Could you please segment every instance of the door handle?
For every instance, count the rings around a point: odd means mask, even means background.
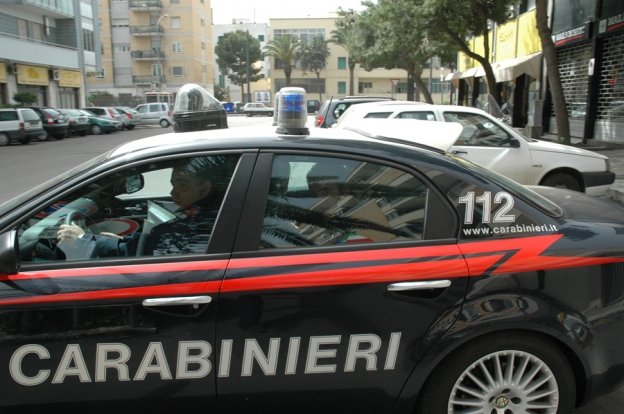
[[[465,151],[461,151],[455,150],[451,152],[454,154],[467,154],[467,152]]]
[[[143,300],[142,304],[147,307],[162,306],[196,305],[211,303],[211,296],[194,296],[192,297],[183,297],[161,298],[147,299]]]
[[[451,280],[436,280],[434,281],[406,282],[395,283],[388,286],[388,291],[399,291],[416,290],[433,289],[446,288],[451,285]]]

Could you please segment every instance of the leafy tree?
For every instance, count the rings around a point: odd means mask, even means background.
[[[29,106],[33,103],[37,101],[37,97],[34,93],[25,91],[21,92],[18,92],[13,95],[13,100],[16,102],[20,105],[25,106]]]
[[[537,27],[541,41],[546,64],[548,81],[551,91],[555,113],[558,133],[560,142],[569,145],[570,143],[570,135],[568,115],[565,98],[562,86],[555,47],[551,35],[551,31],[548,25],[547,6],[548,0],[536,0],[536,13]]]
[[[379,0],[376,5],[369,1],[361,3],[368,7],[355,20],[356,33],[362,46],[360,60],[363,65],[368,68],[384,67],[387,69],[404,68],[423,94],[425,100],[429,103],[433,103],[430,92],[421,77],[424,70],[424,65],[430,62],[432,57],[442,55],[444,60],[448,60],[448,55],[453,53],[458,49],[445,38],[430,39],[427,35],[427,23],[423,18],[421,8],[423,1],[409,0]]]
[[[316,75],[319,87],[319,101],[322,101],[322,98],[320,86],[320,74],[323,69],[325,69],[330,53],[325,40],[322,36],[317,36],[312,39],[312,42],[302,44],[296,54],[297,60],[300,62],[303,75],[306,75],[306,72],[310,71]]]
[[[474,59],[484,67],[489,92],[500,104],[500,97],[497,92],[497,84],[489,58],[491,54],[491,46],[489,42],[488,32],[491,22],[502,24],[509,20],[511,16],[510,11],[520,0],[424,0],[422,9],[423,22],[428,22],[428,39],[446,37],[452,41],[469,57]],[[470,50],[466,39],[477,37],[483,35],[483,56]],[[415,0],[411,3],[418,4],[423,0]]]
[[[225,33],[218,41],[214,52],[218,56],[217,61],[220,73],[228,77],[231,82],[236,85],[241,86],[244,98],[246,96],[244,86],[247,81],[247,71],[249,65],[250,78],[250,82],[256,82],[262,77],[259,75],[260,69],[253,66],[253,64],[261,60],[262,56],[260,45],[260,41],[254,37],[248,35],[245,31],[237,30],[237,31]],[[247,39],[249,42],[249,61],[247,61]]]
[[[284,64],[284,71],[286,79],[286,86],[291,86],[291,82],[292,64],[300,47],[298,40],[290,35],[282,35],[273,40],[269,41],[265,47],[265,54],[278,60]]]
[[[348,55],[347,60],[349,71],[349,95],[354,96],[354,71],[356,63],[360,62],[359,44],[354,25],[357,14],[353,9],[346,10],[346,11],[339,8],[338,13],[342,18],[336,21],[336,25],[337,29],[331,32],[332,36],[328,41],[342,47],[346,50]]]
[[[229,99],[230,95],[230,91],[229,87],[221,88],[218,84],[214,83],[214,97],[220,101],[226,101]]]

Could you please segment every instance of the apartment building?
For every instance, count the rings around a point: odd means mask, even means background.
[[[100,57],[99,27],[95,22],[97,18],[97,0],[0,0],[0,70],[0,104],[13,103],[12,96],[18,92],[33,92],[37,97],[36,105],[43,105],[61,108],[75,108],[84,106],[86,98],[85,79],[87,73],[99,71]]]
[[[327,63],[326,69],[322,71],[318,81],[315,74],[309,72],[304,76],[299,64],[294,68],[291,77],[291,86],[302,87],[307,91],[308,99],[318,99],[322,102],[332,97],[343,97],[349,94],[349,69],[347,64],[348,54],[346,50],[337,44],[329,43],[330,56]],[[407,100],[407,72],[402,69],[387,70],[382,68],[369,71],[357,64],[354,73],[354,94],[394,97],[403,100]],[[289,34],[307,42],[311,41],[315,36],[321,36],[329,40],[336,27],[335,22],[339,16],[332,16],[327,18],[292,18],[270,19],[270,35],[272,39]],[[448,99],[446,92],[450,82],[440,82],[441,68],[426,69],[422,77],[425,83],[432,81],[432,96],[435,102],[440,102]],[[272,59],[271,83],[273,94],[286,85],[286,80],[282,64]]]
[[[211,93],[214,89],[214,83],[211,9],[209,0],[100,0],[99,7],[100,28],[102,45],[102,70],[87,80],[87,89],[91,94],[108,93],[114,97],[125,98],[135,97],[145,101],[173,101],[179,88],[188,83],[197,83]]]
[[[215,82],[222,88],[228,87],[230,92],[230,101],[235,102],[244,102],[242,94],[241,87],[230,82],[226,75],[220,74],[216,60],[218,57],[214,52],[214,48],[217,44],[220,37],[227,33],[239,30],[249,33],[250,37],[258,38],[262,50],[267,43],[269,38],[269,25],[265,23],[253,23],[248,19],[233,19],[231,24],[214,25],[212,28],[213,50],[213,64],[215,76]],[[258,95],[262,91],[270,91],[270,58],[266,57],[255,64],[256,68],[260,68],[261,80],[250,85],[251,95]]]

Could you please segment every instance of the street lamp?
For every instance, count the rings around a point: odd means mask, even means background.
[[[157,102],[160,102],[160,94],[162,90],[162,80],[164,77],[161,65],[161,59],[162,41],[159,30],[161,20],[166,17],[169,17],[168,14],[163,14],[158,20],[156,25],[159,35],[159,47],[157,53],[157,69],[160,74],[158,93],[157,98]]]

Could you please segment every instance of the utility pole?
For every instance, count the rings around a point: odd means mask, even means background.
[[[247,79],[247,98],[248,96],[247,102],[251,102],[250,85],[250,65],[249,58],[250,60],[249,51],[249,32],[247,29],[246,44],[246,59]]]

